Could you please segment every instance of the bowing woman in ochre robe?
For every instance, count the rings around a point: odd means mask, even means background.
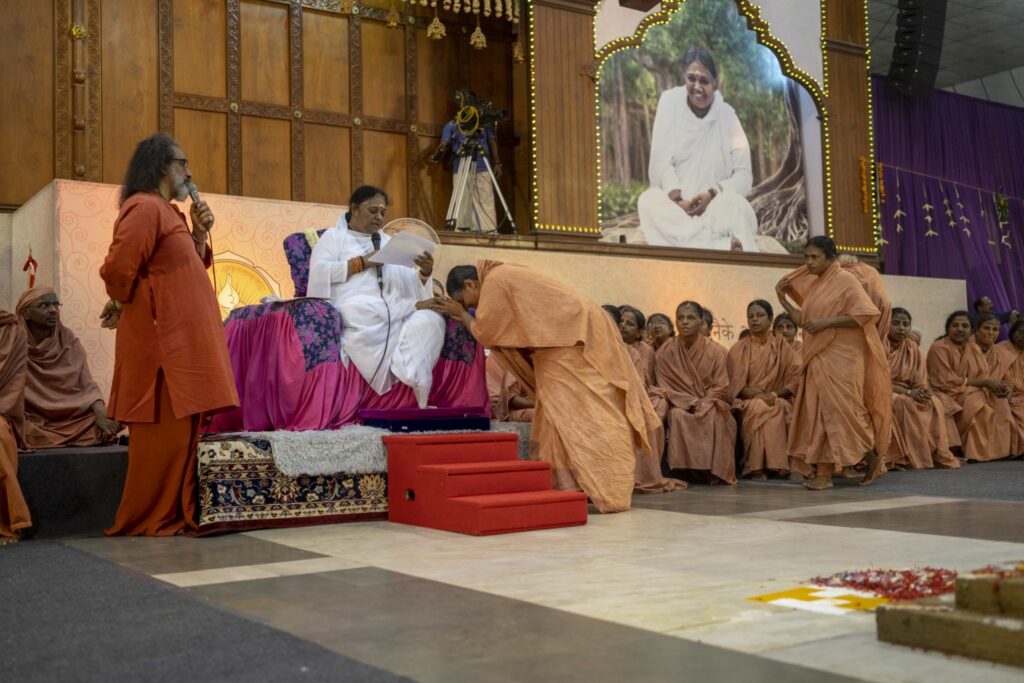
[[[981,349],[971,338],[973,324],[971,316],[965,311],[956,311],[947,318],[945,327],[946,335],[931,345],[927,355],[927,368],[931,387],[943,406],[951,448],[961,448],[964,458],[970,461],[988,461],[1004,457],[997,439],[995,400],[1006,388],[1001,381],[991,377],[988,363]]]
[[[810,239],[804,251],[805,264],[780,280],[775,289],[780,301],[795,323],[804,330],[803,369],[789,434],[789,445],[795,468],[799,463],[802,469],[816,468],[815,478],[804,485],[813,491],[832,487],[831,474],[867,459],[869,467],[862,484],[869,484],[884,472],[890,434],[892,409],[890,375],[887,357],[876,327],[880,312],[856,278],[843,270],[837,260],[837,250],[831,238],[820,236]],[[816,276],[805,290],[792,285],[808,274]],[[801,309],[792,304],[790,295]]]
[[[636,448],[650,454],[649,431],[657,428],[657,419],[642,383],[611,320],[602,309],[563,283],[518,265],[483,260],[476,266],[456,266],[448,274],[447,291],[455,300],[434,300],[433,309],[462,321],[535,399],[530,456],[552,463],[553,485],[559,490],[584,490],[601,513],[629,510],[634,483]],[[476,318],[465,310],[476,305]]]
[[[734,110],[717,90],[718,80],[717,66],[704,48],[692,47],[683,55],[685,85],[664,91],[658,102],[653,130],[649,166],[650,188],[639,197],[638,210],[641,228],[649,245],[758,252],[756,240],[757,218],[746,196],[752,188],[753,181],[749,141]]]
[[[957,468],[961,464],[950,451],[947,426],[942,404],[929,387],[925,360],[918,345],[909,336],[912,324],[911,314],[903,308],[893,308],[891,318],[890,330],[887,335],[886,344],[892,381],[893,419],[892,436],[886,461],[888,465],[900,468],[920,469],[936,467]]]
[[[747,319],[750,335],[736,343],[728,352],[727,365],[733,409],[740,415],[740,428],[743,444],[742,476],[749,476],[754,479],[766,479],[768,471],[780,474],[788,473],[790,469],[788,450],[788,425],[792,410],[792,402],[798,388],[800,372],[800,356],[784,337],[772,333],[773,309],[767,301],[757,300],[747,306]]]

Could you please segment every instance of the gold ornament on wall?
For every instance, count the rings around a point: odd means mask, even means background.
[[[481,29],[479,22],[479,18],[478,16],[476,28],[470,37],[470,44],[474,49],[481,50],[485,49],[487,46],[486,36]]]
[[[446,30],[444,25],[439,19],[435,8],[434,18],[427,28],[427,38],[433,40],[442,40],[446,35]]]
[[[525,62],[525,56],[523,47],[521,42],[517,40],[513,47],[513,51],[512,56],[514,63],[520,64]]]
[[[386,20],[386,27],[389,29],[396,29],[399,27],[400,19],[400,13],[396,8],[394,2],[392,1]]]

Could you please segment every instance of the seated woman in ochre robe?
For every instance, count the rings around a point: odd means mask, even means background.
[[[956,311],[947,318],[945,326],[946,334],[931,345],[927,355],[927,366],[930,386],[942,404],[947,423],[947,431],[951,449],[961,449],[964,458],[970,461],[987,461],[1001,458],[997,435],[994,402],[1000,393],[1006,395],[1007,387],[1002,382],[991,377],[987,360],[979,347],[971,338],[973,323],[970,314],[965,311]]]
[[[758,480],[766,479],[768,473],[787,474],[790,469],[788,450],[788,424],[792,409],[792,401],[799,383],[800,369],[799,356],[783,338],[771,333],[773,309],[767,301],[757,300],[747,306],[747,323],[750,334],[736,343],[728,352],[727,365],[733,409],[740,415],[740,429],[743,445],[742,476]]]
[[[655,313],[648,318],[646,327],[647,337],[653,349],[657,352],[665,342],[675,336],[675,330],[672,321],[667,315],[660,313]]]
[[[726,369],[726,352],[724,348],[701,333],[704,310],[697,302],[683,301],[676,310],[678,336],[665,343],[656,355],[656,387],[667,403],[666,424],[668,439],[668,464],[673,469],[708,473],[721,482],[735,485],[735,459],[736,423],[731,413],[729,401],[729,381]]]
[[[640,310],[628,305],[619,306],[620,314],[619,329],[623,342],[635,351],[638,357],[637,370],[644,382],[648,386],[654,383],[654,367],[655,355],[653,347],[643,340],[647,322],[645,316]]]
[[[1016,426],[1013,419],[1009,400],[1013,389],[1006,383],[1005,377],[1015,360],[1015,355],[1007,346],[996,344],[1001,328],[1001,320],[990,312],[975,317],[975,342],[981,350],[989,367],[989,377],[1000,382],[1001,386],[989,397],[994,413],[994,427],[995,431],[993,441],[994,449],[1000,458],[1011,455],[1011,444],[1014,440]]]
[[[105,404],[98,385],[92,379],[85,350],[74,333],[61,323],[59,312],[60,303],[54,290],[48,287],[35,287],[24,291],[17,304],[17,313],[27,333],[28,345],[27,384],[25,388],[25,441],[30,448],[54,448],[70,446],[90,446],[112,441],[121,429],[121,425],[107,417]]]
[[[803,342],[797,339],[798,329],[792,318],[787,313],[783,312],[776,316],[773,323],[773,334],[780,336],[799,354],[802,350]]]
[[[893,389],[893,419],[892,436],[886,460],[888,466],[900,469],[920,469],[936,467],[951,468],[959,467],[960,463],[950,452],[946,422],[942,404],[929,387],[925,361],[918,345],[909,338],[912,322],[909,311],[898,307],[892,309],[890,328],[886,342]]]
[[[1010,339],[999,344],[1007,349],[1013,356],[1013,361],[1003,379],[1011,391],[1009,401],[1014,428],[1011,434],[1011,456],[1016,457],[1024,455],[1024,318],[1019,318],[1010,326]]]

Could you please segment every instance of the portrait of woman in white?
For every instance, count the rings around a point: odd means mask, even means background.
[[[650,186],[637,200],[641,229],[649,245],[756,252],[757,217],[746,196],[753,186],[750,145],[736,112],[724,99],[718,88],[718,71],[712,56],[703,47],[693,46],[685,52],[682,62],[684,85],[663,91],[658,102],[654,123],[648,171]]]

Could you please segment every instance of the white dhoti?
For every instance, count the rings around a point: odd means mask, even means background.
[[[743,196],[729,190],[723,191],[712,200],[703,214],[699,216],[689,216],[660,189],[650,188],[639,197],[638,208],[641,229],[649,245],[704,249],[731,250],[733,238],[740,242],[743,251],[754,252],[759,251],[756,240],[757,220],[752,207]]]
[[[460,163],[470,164],[470,168],[463,197],[456,219],[456,228],[491,233],[496,231],[497,225],[493,188],[490,176],[486,171],[479,171],[472,167],[473,163],[471,159],[460,159]],[[456,174],[453,178],[453,183],[460,177]],[[453,187],[453,192],[458,189]]]

